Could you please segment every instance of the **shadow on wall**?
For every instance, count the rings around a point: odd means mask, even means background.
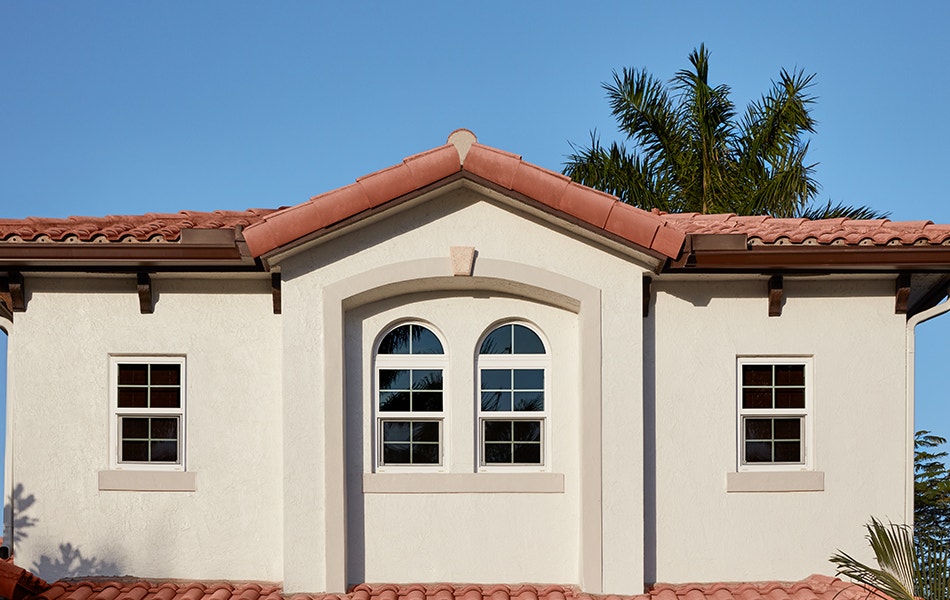
[[[78,546],[67,542],[58,545],[59,555],[42,555],[29,569],[41,578],[52,581],[67,577],[106,576],[118,575],[118,565],[113,562],[83,555]],[[5,523],[9,524],[10,540],[4,540],[5,544],[15,549],[19,543],[29,537],[31,528],[37,527],[39,520],[28,514],[29,509],[37,502],[35,495],[26,493],[22,484],[17,484],[5,503],[4,512]]]

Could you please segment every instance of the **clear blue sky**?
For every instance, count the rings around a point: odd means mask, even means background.
[[[266,207],[294,204],[442,143],[453,129],[466,126],[484,143],[522,155],[528,161],[559,171],[571,141],[584,143],[594,127],[610,140],[615,131],[600,85],[616,68],[645,67],[665,79],[687,65],[686,55],[703,41],[711,51],[711,79],[731,85],[740,107],[764,91],[782,67],[816,73],[818,131],[810,144],[824,198],[887,209],[895,220],[950,221],[945,175],[950,157],[950,119],[945,118],[950,89],[950,9],[946,3],[842,2],[765,3],[653,2],[336,2],[167,2],[6,0],[0,4],[0,217],[95,215]],[[917,426],[950,436],[950,391],[945,372],[950,341],[950,315],[920,329]]]

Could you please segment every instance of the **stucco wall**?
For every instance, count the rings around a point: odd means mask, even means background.
[[[634,261],[528,215],[514,212],[468,189],[456,189],[388,213],[383,221],[363,224],[339,237],[280,261],[283,279],[285,434],[288,439],[304,439],[326,430],[326,435],[306,448],[285,444],[285,581],[288,591],[343,588],[346,565],[337,555],[343,539],[364,547],[366,576],[405,580],[432,578],[432,573],[448,573],[476,581],[541,580],[577,583],[591,591],[639,592],[642,588],[642,444],[629,442],[641,439],[641,267]],[[597,442],[586,456],[596,456],[603,469],[586,470],[564,462],[565,493],[489,498],[484,494],[377,496],[367,500],[368,511],[363,539],[353,539],[339,519],[345,511],[334,494],[346,462],[338,454],[340,444],[350,443],[334,423],[343,388],[336,380],[353,367],[341,355],[344,315],[370,302],[433,290],[480,308],[452,311],[460,327],[482,329],[485,317],[527,309],[540,318],[549,310],[554,336],[571,335],[570,322],[577,320],[581,347],[589,349],[580,355],[578,398],[572,402],[583,415],[574,432],[558,434],[555,444],[568,443],[576,436]],[[478,253],[473,277],[453,277],[449,257],[451,246],[474,246]],[[397,532],[414,532],[409,547],[425,549],[433,564],[413,564],[394,533],[381,526],[398,511],[401,520]],[[510,517],[494,517],[490,528],[475,525],[498,504],[506,504],[525,520],[515,525]],[[433,509],[446,520],[453,511],[459,519],[452,530],[434,530],[427,518]],[[354,559],[350,548],[350,580],[363,566]],[[508,309],[498,298],[515,298],[520,305]],[[531,285],[511,274],[520,269],[532,279]],[[505,556],[520,558],[507,569],[500,564]],[[584,521],[586,509],[604,512]],[[418,273],[406,272],[407,265],[424,265]],[[539,529],[533,540],[526,540],[525,531]],[[570,451],[569,447],[553,449],[557,456]],[[358,384],[365,394],[366,378]]]
[[[648,419],[648,436],[656,439],[655,508],[647,509],[648,539],[655,527],[656,551],[653,580],[663,581],[798,580],[812,573],[834,574],[828,558],[838,547],[860,557],[870,558],[862,526],[872,515],[904,523],[906,425],[905,421],[904,316],[894,314],[894,279],[873,281],[786,278],[783,316],[768,318],[765,280],[746,281],[656,282],[656,309],[647,323],[647,338],[655,340],[655,352],[646,352],[647,379],[655,379],[655,435]],[[737,356],[812,356],[814,373],[813,469],[825,474],[824,491],[727,493],[725,473],[737,471]],[[648,389],[647,406],[654,404]]]
[[[142,577],[278,580],[282,578],[281,532],[280,317],[273,315],[268,281],[174,280],[152,277],[157,300],[153,314],[140,314],[134,278],[43,279],[27,276],[28,310],[17,314],[9,345],[12,379],[8,397],[12,415],[13,482],[22,498],[34,500],[20,505],[15,551],[18,563],[49,579],[72,575],[132,575]],[[186,469],[197,474],[197,490],[192,492],[99,491],[98,472],[110,469],[109,355],[113,353],[151,355],[166,354],[186,356]]]

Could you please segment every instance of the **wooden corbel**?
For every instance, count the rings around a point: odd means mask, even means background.
[[[911,282],[911,275],[908,273],[900,273],[896,279],[895,302],[895,314],[907,314],[908,310],[908,304],[910,296]]]
[[[642,282],[642,313],[644,318],[648,317],[649,315],[652,298],[652,278],[648,276],[644,276]]]
[[[154,309],[153,300],[152,283],[148,273],[141,272],[137,274],[137,288],[141,314],[152,314]]]
[[[768,282],[768,313],[769,317],[780,317],[782,314],[782,306],[784,298],[783,279],[782,275],[773,275]]]
[[[273,314],[277,315],[281,314],[281,278],[280,273],[271,273],[271,288],[273,304]]]
[[[24,279],[22,275],[19,271],[12,271],[8,273],[8,289],[11,301],[11,308],[13,312],[25,312],[26,308],[26,302],[24,284]]]

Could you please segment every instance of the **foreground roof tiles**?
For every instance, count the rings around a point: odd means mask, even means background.
[[[950,225],[937,225],[929,221],[911,221],[895,222],[887,219],[871,220],[854,220],[842,218],[819,220],[812,220],[797,218],[776,218],[768,216],[738,216],[734,214],[705,215],[697,213],[672,214],[653,211],[670,226],[687,234],[746,234],[751,245],[822,245],[875,246],[950,245]]]
[[[53,584],[45,591],[28,600],[551,600],[865,600],[869,594],[866,589],[827,576],[813,575],[803,581],[791,583],[774,582],[689,584],[672,585],[660,583],[644,594],[633,596],[603,595],[593,596],[570,586],[555,585],[413,584],[405,585],[383,584],[360,584],[346,594],[283,594],[279,586],[272,583],[210,583],[171,581],[146,581],[124,578],[113,580],[64,580]]]
[[[245,227],[274,211],[273,209],[251,209],[243,211],[218,211],[210,212],[182,211],[174,214],[152,213],[130,216],[85,217],[74,216],[63,219],[54,219],[31,217],[19,220],[0,220],[0,241],[13,243],[22,242],[82,242],[97,243],[120,242],[174,242],[179,240],[182,229],[230,229],[238,226]]]

